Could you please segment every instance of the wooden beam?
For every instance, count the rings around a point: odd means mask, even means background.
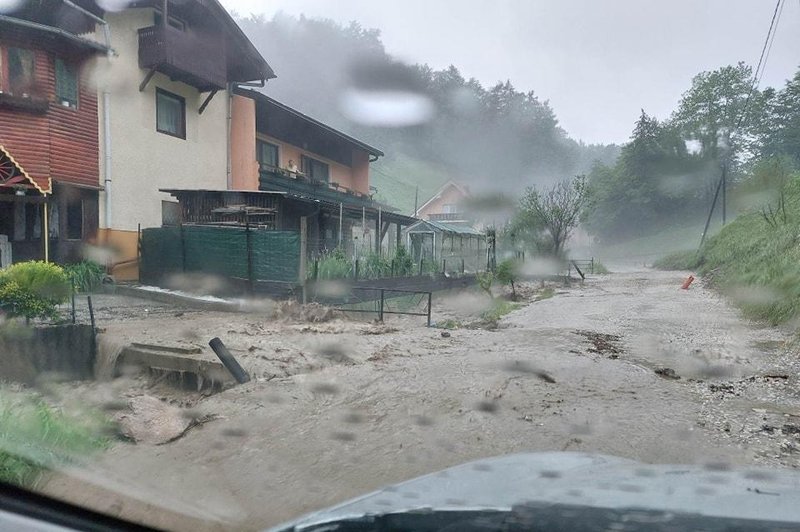
[[[204,111],[218,91],[219,90],[215,89],[210,92],[210,93],[206,98],[200,107],[199,110],[198,114],[202,115]]]
[[[148,72],[143,80],[139,86],[139,92],[143,92],[155,73],[157,68],[153,67]]]

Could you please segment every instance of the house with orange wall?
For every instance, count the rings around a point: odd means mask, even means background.
[[[470,196],[470,192],[468,187],[453,180],[450,180],[441,187],[433,196],[417,209],[415,216],[421,219],[433,221],[448,222],[465,222],[469,221],[469,217],[464,211],[464,203]]]
[[[415,222],[413,218],[397,214],[396,209],[373,200],[373,190],[370,186],[369,164],[384,155],[382,151],[257,91],[240,88],[235,90],[231,111],[231,189],[241,191],[264,191],[285,193],[297,207],[281,209],[281,219],[274,224],[282,230],[300,230],[300,216],[307,218],[309,252],[313,255],[339,248],[356,255],[399,245],[403,228]]]

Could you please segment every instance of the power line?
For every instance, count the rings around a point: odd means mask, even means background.
[[[751,99],[763,75],[770,50],[777,30],[777,26],[782,10],[783,0],[777,0],[772,16],[770,24],[753,77],[744,106],[734,128],[730,133],[728,138],[738,130],[747,116]],[[726,183],[727,161],[723,161],[722,173],[716,188],[715,194],[711,205],[698,250],[701,248],[705,240],[712,216],[716,205],[720,190],[722,190],[723,202],[723,226],[725,222],[726,202]]]
[[[765,58],[769,44],[774,36],[773,30],[778,28],[776,26],[776,21],[780,8],[782,4],[782,0],[777,0],[766,38],[762,47],[760,56],[754,73],[752,82],[741,114],[735,126],[734,131],[739,129],[746,116],[752,96],[760,80],[760,73],[763,74],[762,66],[766,66]]]

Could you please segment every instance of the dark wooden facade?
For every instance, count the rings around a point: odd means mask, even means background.
[[[0,50],[4,71],[0,77],[0,146],[29,178],[9,186],[0,185],[0,207],[5,213],[0,219],[0,233],[8,236],[12,246],[14,261],[44,258],[43,225],[43,201],[49,202],[51,221],[50,259],[62,261],[78,260],[82,242],[96,237],[99,181],[98,110],[97,94],[89,83],[88,65],[92,56],[102,51],[102,47],[88,41],[84,44],[42,29],[3,23],[0,27]],[[7,53],[10,48],[28,50],[33,56],[33,74],[30,86],[14,91],[9,85]],[[66,106],[56,99],[56,59],[75,68],[79,74],[77,105]],[[80,218],[80,229],[67,232],[68,223],[76,224]]]

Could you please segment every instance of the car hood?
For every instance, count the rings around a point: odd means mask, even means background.
[[[510,510],[514,505],[536,503],[618,509],[630,508],[754,520],[767,518],[774,521],[800,522],[800,472],[788,470],[731,469],[722,464],[698,465],[651,465],[606,455],[562,452],[509,455],[470,462],[394,485],[324,510],[312,513],[270,530],[300,530],[326,523],[365,516],[424,510]]]

